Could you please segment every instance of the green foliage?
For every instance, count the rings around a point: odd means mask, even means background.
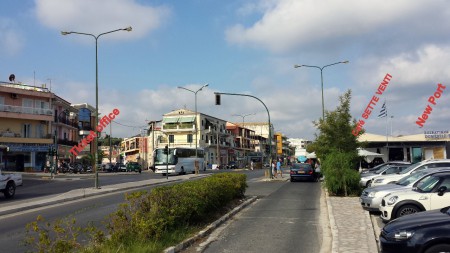
[[[78,252],[83,246],[78,242],[80,235],[88,235],[91,239],[91,244],[93,245],[98,244],[104,241],[104,237],[103,232],[92,226],[84,229],[75,225],[76,223],[75,219],[59,219],[52,223],[46,221],[40,214],[35,221],[26,225],[26,235],[24,240],[24,244],[34,249],[34,252],[45,253],[43,252],[56,253]]]
[[[247,187],[245,174],[227,173],[221,173],[202,179],[173,185],[154,188],[151,192],[142,191],[126,194],[126,203],[121,204],[116,212],[110,215],[107,227],[109,228],[110,237],[106,238],[103,232],[92,226],[81,228],[76,225],[75,219],[65,220],[58,220],[52,223],[45,221],[40,215],[35,222],[27,223],[25,245],[33,248],[34,252],[46,253],[87,252],[85,253],[122,252],[161,252],[168,246],[179,242],[191,235],[194,231],[198,231],[198,227],[225,207],[235,200],[243,198]],[[89,238],[88,243],[81,244],[81,237]]]
[[[111,216],[109,227],[111,237],[111,241],[126,241],[132,238],[137,241],[158,240],[164,237],[169,233],[181,227],[196,225],[211,213],[219,210],[230,203],[234,199],[243,197],[246,189],[246,177],[244,174],[226,173],[221,173],[200,180],[187,182],[170,186],[166,186],[155,188],[149,193],[142,192],[133,194],[127,196],[128,203],[121,205],[118,211]]]
[[[343,196],[355,195],[359,196],[361,189],[359,185],[360,176],[358,172],[352,168],[353,162],[356,158],[354,152],[343,152],[335,150],[332,150],[323,161],[321,167],[322,172],[325,177],[325,186],[330,194],[334,195]]]
[[[340,97],[340,104],[334,111],[326,112],[325,120],[321,119],[317,122],[314,122],[320,133],[316,138],[315,142],[309,145],[309,149],[315,151],[317,156],[322,159],[326,159],[327,155],[333,151],[331,150],[337,150],[343,152],[349,152],[357,154],[357,149],[360,145],[357,140],[357,136],[352,135],[352,131],[356,124],[356,120],[351,118],[350,109],[351,91],[349,90]]]
[[[355,170],[359,160],[357,150],[361,145],[358,141],[358,136],[364,132],[362,131],[355,137],[351,131],[356,127],[356,120],[351,117],[350,110],[351,91],[349,90],[339,97],[340,105],[333,111],[327,111],[325,114],[325,119],[320,119],[314,123],[319,131],[319,135],[316,135],[316,139],[312,144],[308,145],[307,150],[309,152],[315,151],[318,158],[320,159],[322,172],[325,177],[325,186],[328,190],[330,194],[337,195],[343,195],[345,196],[358,194],[360,190],[359,183],[359,173]]]

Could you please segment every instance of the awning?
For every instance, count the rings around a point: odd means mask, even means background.
[[[163,123],[177,123],[179,119],[178,117],[175,117],[171,118],[163,118]]]
[[[183,123],[190,122],[194,122],[195,116],[189,116],[187,117],[180,117],[178,122]]]
[[[358,148],[358,156],[364,157],[365,160],[370,163],[371,162],[372,162],[375,157],[383,157],[383,155],[378,153],[373,152],[360,148]]]

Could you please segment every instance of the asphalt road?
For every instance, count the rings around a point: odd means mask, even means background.
[[[219,228],[206,240],[191,247],[184,252],[188,253],[195,252],[200,248],[209,253],[224,252],[256,252],[260,253],[285,252],[320,252],[322,244],[322,226],[320,222],[320,183],[279,181],[271,182],[254,182],[250,180],[247,195],[255,195],[261,198],[242,211],[231,220]]]
[[[50,206],[7,215],[0,216],[0,245],[9,252],[24,252],[28,249],[22,243],[25,237],[26,225],[31,222],[35,221],[39,214],[50,222],[63,218],[74,218],[77,222],[76,224],[81,227],[86,227],[88,223],[102,229],[106,228],[104,222],[109,214],[117,210],[118,205],[124,202],[124,193],[129,192],[138,191],[135,189],[127,191],[105,194]],[[55,192],[61,193],[68,190],[86,187],[91,187],[92,181],[90,177],[86,175],[77,179],[67,180],[49,180],[41,178],[26,178],[24,187],[18,187],[16,194],[16,198],[12,200],[0,200],[0,204],[14,205],[14,201],[22,201],[36,197],[43,198],[41,197],[49,196]],[[149,177],[161,177],[161,175],[155,175],[148,172],[140,174],[113,174],[106,176],[102,176],[104,184],[107,182],[111,184],[116,183],[126,182],[130,180],[149,179]],[[251,181],[263,175],[263,171],[241,171],[238,173],[244,173],[248,175],[248,180]],[[208,171],[202,173],[220,173],[224,171]],[[139,190],[148,190],[156,186],[149,186]]]

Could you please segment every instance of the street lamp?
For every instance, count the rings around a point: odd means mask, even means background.
[[[197,134],[198,134],[197,127],[197,93],[203,89],[204,88],[208,86],[209,86],[208,82],[206,85],[205,83],[202,87],[195,91],[189,89],[184,87],[178,86],[179,89],[183,89],[191,92],[194,93],[195,97],[195,115],[194,119],[195,135],[195,154],[196,158],[198,157],[197,150],[197,141],[198,143]]]
[[[246,153],[244,145],[245,133],[245,117],[252,115],[257,115],[254,113],[250,113],[252,114],[239,115],[241,114],[234,114],[231,116],[237,116],[242,117],[242,122],[243,134],[242,141],[243,139],[242,143],[243,147],[242,146],[243,150],[243,154],[245,161],[245,165],[247,164]]]
[[[95,46],[96,78],[96,106],[95,121],[96,125],[94,126],[95,128],[98,124],[98,38],[103,35],[115,32],[122,31],[128,31],[128,32],[132,31],[132,27],[130,25],[130,27],[119,29],[114,30],[102,33],[96,35],[88,33],[77,32],[71,31],[70,32],[62,31],[61,32],[62,35],[76,34],[81,35],[85,35],[93,37],[95,40]],[[98,137],[94,138],[94,155],[95,163],[94,161],[95,175],[95,188],[99,189],[99,183],[97,163],[98,157]]]
[[[317,68],[320,70],[321,74],[321,83],[322,101],[322,110],[323,118],[322,116],[323,121],[325,119],[324,112],[324,100],[323,83],[323,69],[330,66],[343,63],[345,64],[350,62],[348,61],[340,61],[342,62],[337,62],[332,64],[326,65],[322,67],[309,65],[294,65],[294,68],[304,67],[308,67]]]

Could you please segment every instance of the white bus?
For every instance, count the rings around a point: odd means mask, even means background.
[[[167,173],[170,174],[178,174],[195,173],[195,161],[198,161],[199,170],[205,169],[204,158],[204,149],[197,149],[197,159],[195,153],[195,148],[183,147],[170,147],[168,156],[165,152],[165,148],[159,148],[155,149],[153,157],[154,157],[154,161],[155,173],[161,174],[165,177]]]

